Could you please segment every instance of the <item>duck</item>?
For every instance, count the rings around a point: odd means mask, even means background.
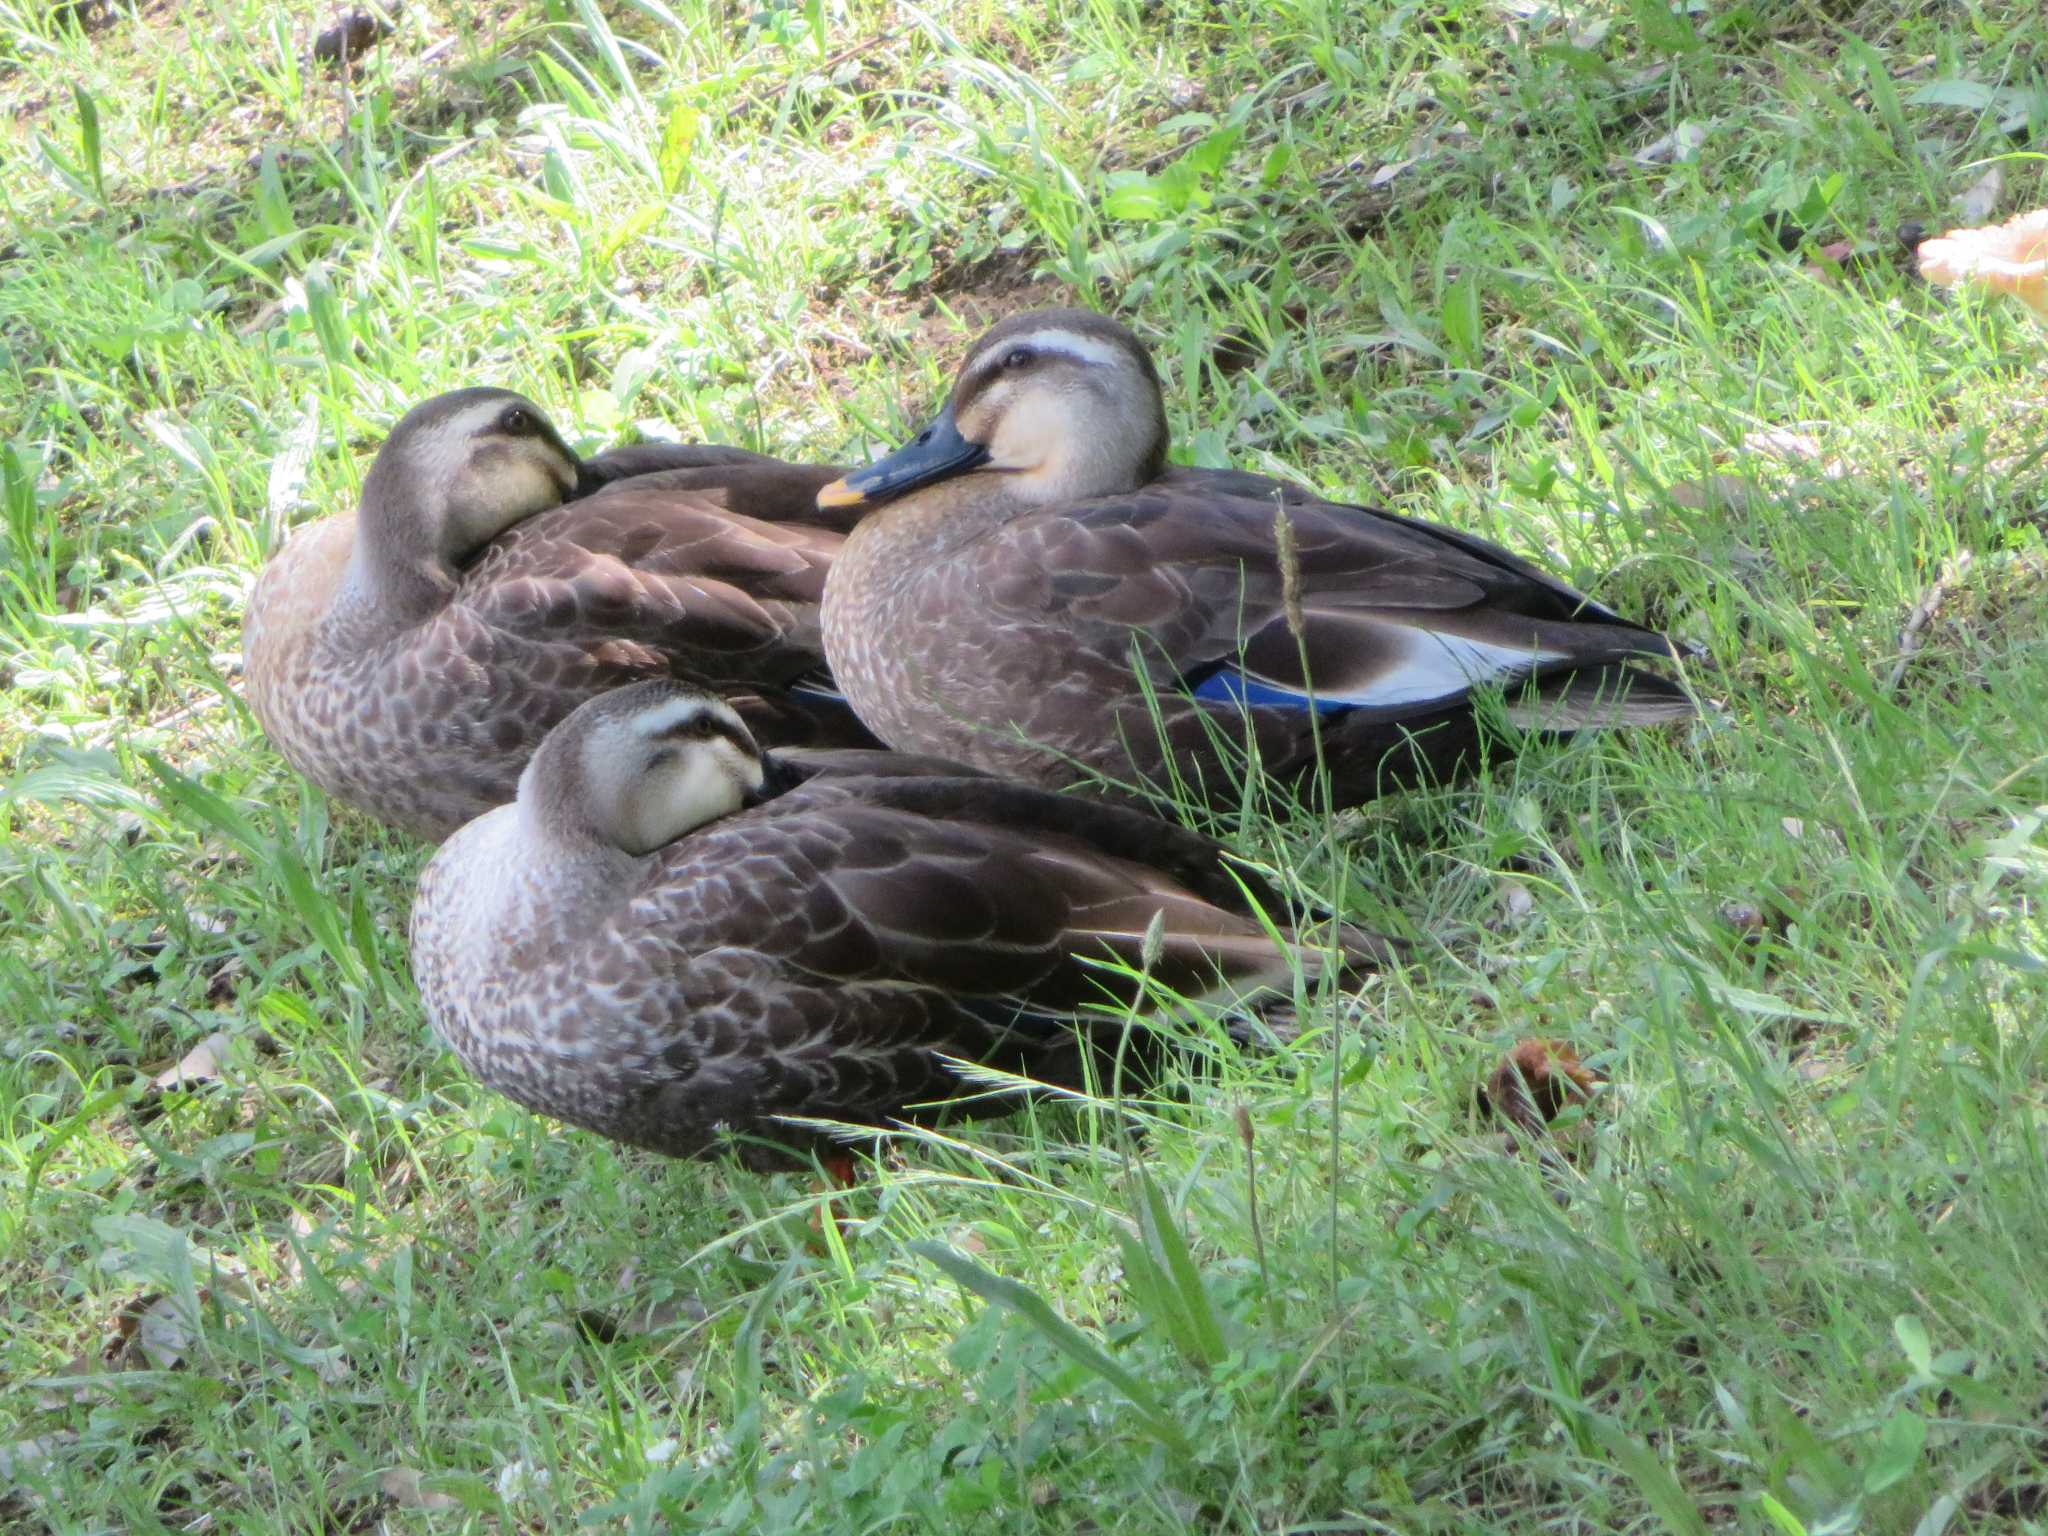
[[[1393,956],[1392,943],[1356,926],[1329,924],[1327,943],[1265,926],[1295,911],[1211,839],[1135,809],[1053,793],[942,761],[877,750],[763,751],[730,701],[668,679],[621,687],[578,706],[548,735],[523,771],[515,800],[469,823],[439,847],[420,878],[409,930],[412,970],[431,1026],[480,1082],[532,1110],[626,1144],[681,1158],[735,1153],[752,1167],[792,1166],[830,1143],[810,1121],[880,1127],[954,1109],[986,1114],[1016,1102],[974,1075],[985,1067],[1051,1086],[1080,1087],[1122,1040],[1139,969],[1185,998],[1246,1000],[1326,976],[1348,985]]]
[[[726,693],[757,735],[773,744],[877,746],[833,687],[823,661],[819,614],[824,578],[851,522],[816,510],[815,491],[839,472],[712,445],[640,444],[581,459],[534,401],[505,389],[472,386],[418,403],[397,422],[366,474],[357,508],[299,529],[264,567],[246,607],[243,629],[245,697],[262,729],[292,766],[330,795],[397,829],[435,842],[513,795],[526,761],[548,730],[594,693],[650,677],[680,676]]]
[[[1146,348],[1125,324],[1092,311],[1059,308],[1009,316],[971,346],[938,418],[900,449],[820,489],[820,507],[859,516],[826,582],[823,638],[834,677],[864,724],[892,748],[951,759],[1048,787],[1094,786],[1116,795],[1205,799],[1252,782],[1251,768],[1298,788],[1313,784],[1319,764],[1337,804],[1359,804],[1389,790],[1447,779],[1485,747],[1496,720],[1547,731],[1683,720],[1697,712],[1690,693],[1635,663],[1676,658],[1681,648],[1499,546],[1460,530],[1370,507],[1331,502],[1290,483],[1242,471],[1173,467],[1160,377]]]

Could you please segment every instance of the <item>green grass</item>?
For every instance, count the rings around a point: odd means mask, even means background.
[[[306,62],[327,11],[218,0],[76,9],[0,0],[0,677],[0,1524],[55,1531],[661,1530],[1958,1532],[2048,1528],[2047,1077],[2048,346],[2017,312],[1921,288],[1894,233],[2002,167],[2000,216],[2044,201],[2048,24],[2027,0],[1528,5],[1084,0],[940,6],[428,1],[346,82]],[[319,801],[266,748],[234,691],[240,596],[284,527],[349,501],[382,430],[422,394],[484,380],[530,390],[588,445],[654,425],[798,456],[850,457],[914,421],[986,318],[1078,294],[1116,306],[1156,345],[1184,457],[1273,468],[1502,539],[1709,649],[1694,678],[1721,711],[1693,731],[1536,746],[1474,786],[1239,834],[1325,878],[1340,853],[1358,916],[1442,936],[1352,1012],[1269,1054],[1201,1053],[1188,1094],[1142,1105],[1081,1104],[899,1143],[847,1205],[850,1233],[812,1237],[808,1183],[630,1155],[496,1101],[431,1042],[406,979],[402,917],[422,851]],[[1570,1168],[1508,1153],[1471,1094],[1524,1035],[1566,1036],[1610,1077]],[[219,1072],[161,1091],[153,1075],[219,1031]],[[1811,439],[1774,457],[1751,433]]]

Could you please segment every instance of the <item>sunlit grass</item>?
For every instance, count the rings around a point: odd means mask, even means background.
[[[2048,766],[2048,348],[2022,316],[1917,285],[1899,225],[1939,226],[1995,160],[2007,212],[2042,202],[2048,28],[2026,4],[1712,7],[1164,3],[416,6],[347,81],[308,58],[329,12],[253,5],[52,7],[0,4],[0,972],[0,1512],[51,1531],[475,1529],[1479,1531],[1991,1531],[2048,1521],[2041,1292]],[[486,380],[532,392],[582,444],[659,431],[845,461],[917,422],[978,326],[1023,303],[1113,303],[1156,349],[1183,458],[1274,470],[1496,537],[1707,650],[1688,674],[1715,712],[1691,731],[1532,744],[1473,783],[1340,818],[1229,816],[1230,836],[1368,922],[1422,936],[1415,961],[1283,1045],[1242,1053],[1197,1024],[1183,1082],[886,1140],[839,1233],[805,1180],[649,1160],[541,1122],[475,1086],[429,1038],[406,976],[402,920],[423,851],[319,800],[270,754],[234,691],[241,594],[285,528],[350,500],[375,441],[421,395]],[[1566,1162],[1511,1155],[1471,1099],[1509,1045],[1565,1037],[1608,1078]],[[211,1070],[182,1089],[154,1079],[216,1033]]]

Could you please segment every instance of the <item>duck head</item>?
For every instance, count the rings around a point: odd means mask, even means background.
[[[529,762],[519,784],[518,801],[548,838],[580,845],[599,844],[638,858],[705,824],[758,801],[770,791],[772,768],[737,712],[714,695],[673,682],[655,681],[614,690],[580,705],[552,731]]]
[[[1017,507],[1049,505],[1135,490],[1164,470],[1169,437],[1159,377],[1145,348],[1125,325],[1085,310],[1041,310],[1014,316],[985,333],[963,361],[948,404],[935,420],[900,450],[821,489],[817,502],[827,508],[878,504],[945,480],[974,476]]]
[[[400,604],[447,585],[456,567],[512,525],[579,494],[585,479],[584,466],[540,408],[521,394],[494,388],[467,388],[438,395],[410,409],[391,431],[365,478],[358,520],[357,552],[384,601]]]

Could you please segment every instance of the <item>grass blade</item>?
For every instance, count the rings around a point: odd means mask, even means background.
[[[97,104],[92,95],[81,86],[73,85],[73,95],[79,119],[80,146],[84,167],[99,201],[104,205],[107,201],[103,164],[101,127]]]
[[[1194,1361],[1207,1370],[1221,1363],[1227,1352],[1222,1326],[1166,1198],[1148,1171],[1138,1173],[1139,1195],[1138,1221],[1145,1248],[1172,1284],[1168,1299],[1178,1301],[1174,1312],[1186,1337],[1191,1341]]]
[[[1018,1315],[1063,1354],[1120,1392],[1133,1405],[1147,1429],[1163,1444],[1184,1457],[1193,1457],[1193,1447],[1177,1426],[1165,1415],[1153,1393],[1132,1373],[1057,1312],[1047,1301],[1029,1288],[989,1270],[946,1245],[928,1241],[911,1242],[911,1250],[943,1270],[950,1278],[986,1301]]]
[[[1695,1503],[1688,1496],[1674,1475],[1643,1441],[1638,1440],[1612,1419],[1588,1414],[1587,1422],[1621,1470],[1628,1476],[1651,1509],[1674,1536],[1708,1536],[1708,1528]]]

